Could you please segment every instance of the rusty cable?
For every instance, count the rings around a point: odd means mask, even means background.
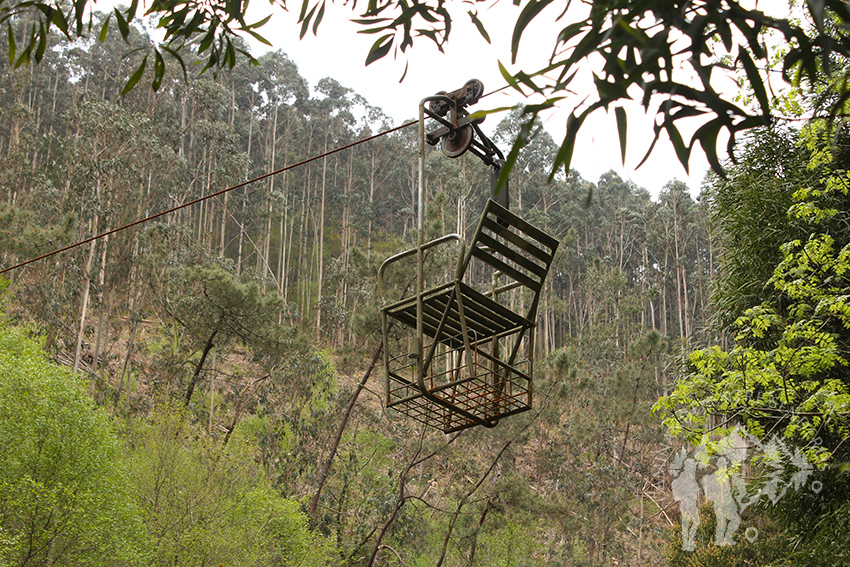
[[[417,123],[417,121],[411,121],[401,125],[368,137],[344,145],[298,162],[264,174],[199,198],[122,226],[96,235],[4,269],[0,270],[1,274],[20,268],[29,264],[72,249],[155,219],[160,217],[251,184],[328,156],[408,127]]]

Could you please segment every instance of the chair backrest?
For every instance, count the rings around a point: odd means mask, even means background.
[[[499,287],[496,293],[521,286],[534,293],[528,315],[530,319],[535,315],[539,294],[549,270],[559,243],[556,239],[538,229],[492,200],[489,199],[465,258],[463,270],[467,271],[470,261],[474,258],[480,260],[507,278],[510,283]]]

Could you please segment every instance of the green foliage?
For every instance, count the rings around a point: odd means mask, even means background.
[[[499,63],[506,81],[518,92],[544,94],[545,101],[525,108],[526,120],[507,162],[513,164],[538,113],[563,100],[580,78],[578,71],[587,61],[603,61],[593,77],[596,96],[578,107],[567,121],[567,132],[552,163],[552,176],[562,167],[568,170],[579,131],[592,113],[614,109],[623,158],[628,122],[624,105],[636,100],[647,112],[657,112],[649,156],[661,136],[667,136],[684,168],[698,143],[716,172],[723,172],[717,152],[720,140],[728,135],[727,153],[731,156],[737,134],[774,121],[773,110],[779,106],[763,71],[781,63],[782,77],[795,87],[805,83],[811,91],[822,90],[828,116],[840,115],[847,97],[845,64],[850,52],[846,28],[850,15],[846,3],[836,0],[805,2],[805,24],[792,17],[774,17],[738,1],[710,5],[694,0],[682,3],[635,2],[624,0],[594,0],[585,14],[575,19],[568,9],[554,18],[564,24],[556,35],[551,58],[543,68],[510,73]],[[142,80],[148,68],[153,68],[152,89],[159,90],[166,75],[165,55],[177,61],[186,77],[185,51],[191,48],[203,59],[203,71],[235,68],[238,56],[258,65],[237,37],[243,33],[271,46],[257,31],[271,16],[251,24],[246,21],[247,4],[220,1],[153,2],[145,12],[163,32],[162,42],[133,45],[134,24],[140,19],[137,0],[126,8],[115,8],[96,27],[87,15],[91,3],[81,0],[68,5],[17,1],[0,4],[0,24],[7,23],[7,54],[10,65],[18,66],[43,60],[52,28],[71,41],[96,36],[101,43],[108,38],[112,19],[122,39],[143,57],[137,59],[121,93],[126,95]],[[377,38],[364,58],[367,65],[392,53],[406,52],[420,36],[430,39],[440,50],[450,37],[453,18],[447,3],[370,2],[362,12],[355,1],[350,8],[358,12],[354,20]],[[532,23],[561,8],[551,0],[533,0],[516,4],[519,10],[510,42],[512,61],[516,61],[523,37]],[[315,35],[324,17],[328,0],[302,0],[298,20],[301,38],[311,29]],[[739,105],[735,97],[718,90],[710,78],[718,72],[737,74],[749,95],[750,108]],[[474,4],[464,10],[486,42],[491,38]],[[688,140],[679,121],[696,117],[704,120]],[[25,20],[18,31],[13,28],[17,18]],[[769,49],[765,46],[778,42],[781,48]],[[286,2],[275,0],[273,4],[286,8]],[[689,72],[672,73],[682,67]]]
[[[803,544],[798,552],[793,555],[794,563],[803,567],[815,567],[823,565],[836,565],[847,564],[850,559],[850,549],[846,544],[846,535],[850,529],[850,502],[845,498],[833,504],[828,512],[815,519],[810,533],[804,534],[809,537],[801,538]]]
[[[262,472],[252,459],[250,449],[235,440],[223,447],[193,427],[188,414],[178,407],[167,403],[161,405],[151,419],[135,424],[128,433],[132,473],[150,539],[150,565],[194,565],[208,560],[216,564],[236,564],[250,566],[296,563],[307,566],[334,565],[334,550],[327,542],[311,533],[299,503],[286,499],[265,484]]]
[[[672,393],[659,401],[655,409],[676,413],[664,421],[672,433],[685,435],[691,442],[698,443],[710,429],[710,416],[725,415],[728,423],[743,422],[751,432],[760,438],[772,430],[806,449],[811,462],[821,464],[833,457],[832,452],[850,432],[847,419],[850,414],[850,387],[846,337],[850,322],[847,299],[850,288],[850,240],[846,231],[848,182],[845,172],[826,169],[821,184],[797,190],[789,213],[792,219],[804,221],[812,232],[805,242],[795,239],[781,245],[782,257],[767,284],[774,290],[776,298],[749,309],[734,323],[736,346],[727,351],[715,347],[694,351],[690,357],[691,373],[680,382]],[[829,440],[822,445],[817,442],[821,439]]]
[[[750,565],[782,565],[780,561],[788,556],[788,542],[781,534],[779,526],[766,515],[761,515],[751,510],[743,515],[741,527],[736,534],[734,546],[716,546],[715,541],[716,516],[711,504],[704,504],[700,510],[700,523],[695,532],[695,551],[685,551],[682,547],[681,526],[677,524],[670,531],[670,542],[667,549],[667,559],[669,567],[742,567]]]
[[[232,69],[237,63],[237,53],[257,65],[256,60],[240,45],[238,34],[248,34],[268,45],[272,45],[256,31],[268,21],[270,16],[254,23],[248,23],[245,19],[246,4],[223,1],[214,3],[186,0],[180,3],[157,1],[145,6],[144,17],[154,19],[164,35],[161,42],[140,47],[133,45],[133,36],[142,17],[137,0],[133,0],[129,7],[116,7],[100,22],[97,30],[91,15],[93,1],[81,0],[65,3],[34,2],[13,0],[0,3],[0,25],[7,24],[7,52],[9,65],[16,67],[40,63],[44,57],[52,29],[56,29],[69,41],[96,38],[101,43],[107,40],[113,18],[118,32],[130,51],[142,51],[146,53],[125,84],[121,95],[128,94],[144,75],[147,63],[151,59],[153,69],[152,88],[156,91],[162,85],[166,69],[164,55],[172,58],[181,66],[185,78],[187,70],[184,58],[190,46],[201,57],[206,58],[203,71],[211,69],[214,74],[223,69]]]
[[[510,73],[499,63],[507,83],[520,93],[546,95],[545,102],[526,107],[525,133],[539,113],[566,97],[582,78],[579,69],[593,60],[595,97],[582,103],[567,120],[567,131],[553,164],[552,175],[561,168],[569,168],[578,132],[593,113],[614,109],[623,152],[628,124],[624,104],[637,101],[647,112],[656,112],[654,139],[644,161],[664,135],[670,140],[682,165],[687,171],[689,158],[698,143],[716,172],[722,173],[717,147],[724,135],[729,137],[727,152],[731,157],[737,134],[772,122],[776,100],[763,70],[776,65],[776,53],[780,53],[782,78],[793,85],[807,84],[811,91],[824,84],[833,95],[824,111],[831,116],[839,115],[850,93],[846,87],[846,62],[850,54],[850,40],[846,28],[850,11],[841,0],[805,2],[805,23],[791,16],[774,17],[740,2],[708,3],[696,1],[662,3],[621,0],[594,0],[581,15],[550,0],[532,0],[520,4],[511,40],[512,63],[516,61],[524,35],[535,20],[553,16],[564,25],[556,35],[551,58],[543,68]],[[364,26],[364,33],[379,35],[366,59],[367,64],[396,51],[405,52],[418,36],[427,37],[441,49],[450,36],[453,18],[444,2],[407,5],[403,2],[371,3],[367,11],[353,21]],[[753,108],[741,107],[733,97],[719,90],[711,78],[718,73],[737,74],[750,96]],[[314,34],[324,12],[325,0],[302,0],[302,36],[312,21]],[[680,120],[703,119],[696,131],[687,139]],[[484,38],[489,41],[489,34],[473,8],[467,12]],[[527,136],[518,136],[511,157],[527,142]],[[780,50],[765,47],[779,42]],[[688,69],[682,74],[672,72],[678,69]]]
[[[720,250],[718,256],[723,269],[718,271],[712,295],[712,309],[716,327],[725,330],[730,328],[738,317],[747,309],[762,302],[764,297],[775,297],[774,288],[765,285],[782,259],[781,245],[791,240],[807,237],[806,227],[799,222],[789,222],[788,210],[794,203],[793,195],[800,187],[818,181],[818,174],[810,169],[811,153],[793,131],[776,128],[759,130],[749,134],[744,142],[742,155],[737,163],[726,165],[726,179],[714,176],[704,191],[703,198],[707,204],[711,215],[711,232]]]
[[[476,561],[483,565],[491,565],[499,567],[518,567],[530,565],[537,549],[536,540],[537,532],[542,531],[542,520],[534,518],[531,514],[523,516],[497,513],[488,519],[493,524],[478,541],[479,548],[476,553]]]
[[[664,414],[667,431],[715,451],[715,440],[733,427],[744,425],[750,434],[770,447],[778,445],[773,436],[801,451],[817,468],[809,487],[786,494],[775,506],[761,505],[756,514],[776,521],[776,536],[758,540],[749,559],[780,565],[827,565],[843,563],[847,548],[833,529],[846,524],[849,489],[844,468],[849,454],[845,442],[850,434],[850,367],[848,333],[850,318],[846,303],[850,290],[850,181],[840,133],[827,137],[822,123],[815,122],[798,135],[811,157],[807,171],[791,167],[777,189],[755,202],[739,201],[739,210],[715,210],[715,217],[728,238],[723,263],[732,262],[734,277],[721,280],[721,299],[728,300],[724,305],[741,305],[746,297],[757,300],[731,324],[735,343],[728,349],[717,345],[691,352],[687,374],[653,409]],[[747,184],[775,168],[774,164],[757,165],[766,147],[755,146],[753,156],[732,180],[714,185],[720,203],[753,190]],[[675,565],[713,565],[742,563],[744,551],[708,547],[691,555],[673,552]],[[790,470],[795,458],[790,451],[780,452],[753,466],[754,482],[765,467]],[[767,220],[756,227],[745,227],[764,207],[769,202]],[[790,200],[784,222],[772,207]],[[769,253],[769,244],[783,238],[776,257]],[[773,269],[758,290],[757,282],[772,261]],[[748,272],[744,264],[748,258],[754,258]],[[753,248],[731,248],[753,242]],[[785,551],[777,556],[776,546]]]
[[[171,292],[177,295],[166,307],[171,314],[187,331],[192,337],[202,343],[215,329],[220,331],[219,342],[225,342],[230,339],[240,338],[246,341],[256,339],[273,348],[275,339],[262,333],[284,308],[281,298],[274,294],[263,293],[259,281],[242,281],[232,268],[222,263],[211,262],[185,267],[179,267],[172,270],[167,277]]]
[[[237,437],[224,447],[192,425],[190,414],[165,401],[150,418],[130,421],[124,431],[126,455],[106,413],[95,408],[78,378],[45,361],[40,345],[17,330],[0,327],[0,557],[0,565],[48,564],[75,565],[195,565],[199,562],[253,566],[292,564],[317,567],[337,564],[338,556],[330,542],[311,532],[300,504],[281,495],[266,483],[264,470],[257,465],[252,450]]]
[[[68,240],[75,226],[76,219],[74,214],[70,214],[58,225],[41,226],[36,220],[36,216],[32,211],[15,209],[4,203],[0,208],[0,247],[11,253],[25,257],[29,257],[55,249]]]
[[[466,432],[456,439],[422,431],[418,422],[383,412],[377,367],[353,407],[311,523],[323,536],[301,530],[305,520],[296,503],[310,499],[356,385],[375,351],[378,323],[377,269],[383,259],[408,247],[415,237],[415,133],[409,128],[168,215],[160,223],[123,231],[83,248],[16,272],[14,314],[44,329],[51,354],[67,363],[79,331],[83,361],[98,361],[94,393],[120,393],[113,411],[126,437],[128,467],[145,525],[144,563],[280,565],[310,546],[307,562],[363,566],[373,550],[382,564],[396,564],[391,547],[406,565],[434,566],[446,548],[442,565],[526,564],[541,565],[626,563],[641,549],[646,563],[661,558],[655,550],[664,516],[645,494],[663,500],[661,480],[646,484],[661,426],[647,417],[649,405],[668,381],[670,346],[700,327],[711,259],[702,209],[682,183],[669,183],[655,203],[648,192],[610,172],[593,184],[573,171],[546,184],[559,146],[537,127],[527,131],[529,144],[518,156],[511,183],[512,209],[564,241],[541,300],[535,345],[536,359],[535,411],[503,421],[493,430]],[[16,70],[0,64],[0,148],[0,195],[45,227],[76,211],[78,239],[213,192],[220,187],[386,128],[388,118],[336,81],[322,80],[313,99],[292,63],[280,51],[260,58],[261,66],[237,65],[230,74],[163,85],[158,94],[137,87],[114,103],[144,52],[120,60],[125,48],[118,33],[107,34],[106,41],[67,45],[54,33],[41,65]],[[451,161],[429,149],[426,170],[431,195],[426,228],[429,237],[472,231],[489,192],[486,171],[474,155]],[[451,272],[458,250],[449,245],[428,255],[428,278]],[[388,276],[391,293],[411,292],[411,269],[403,266]],[[500,125],[497,137],[507,144],[522,128],[517,112]],[[186,408],[169,400],[185,394],[189,379],[196,388]],[[151,41],[130,27],[133,46]],[[0,547],[11,546],[9,532],[1,532]],[[80,317],[85,289],[90,310]],[[434,450],[435,456],[407,467]]]
[[[170,269],[164,279],[164,294],[161,300],[162,309],[179,325],[181,338],[189,352],[199,356],[185,394],[186,405],[190,403],[193,391],[210,352],[217,346],[221,348],[236,344],[251,348],[252,360],[267,372],[266,378],[270,377],[309,380],[313,375],[311,348],[305,337],[294,328],[279,321],[287,308],[279,294],[264,292],[260,282],[247,276],[239,277],[228,261],[212,261],[186,266],[178,266]]]
[[[0,329],[0,565],[52,564],[88,566],[123,564],[144,564],[146,532],[127,475],[118,438],[105,413],[95,407],[78,379],[46,360],[39,344],[20,331],[3,325]]]

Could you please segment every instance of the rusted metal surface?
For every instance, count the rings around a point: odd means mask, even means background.
[[[484,93],[484,87],[482,82],[476,79],[472,79],[459,89],[448,93],[444,91],[437,93],[441,98],[429,102],[429,110],[438,116],[444,117],[453,109],[464,108],[476,104]]]
[[[426,143],[433,146],[439,144],[442,152],[448,157],[457,158],[470,150],[488,165],[493,164],[495,159],[504,159],[498,149],[483,133],[478,126],[484,121],[484,117],[470,115],[468,107],[476,104],[484,93],[484,84],[476,78],[467,82],[462,88],[448,93],[444,91],[426,99],[427,109],[423,104],[422,111],[441,125],[424,135]]]
[[[483,118],[470,115],[467,109],[483,96],[483,83],[474,79],[456,91],[438,93],[419,102],[418,188],[417,203],[417,247],[387,259],[378,271],[379,290],[385,302],[382,313],[386,406],[432,427],[451,432],[474,426],[494,427],[500,419],[532,408],[534,326],[540,293],[559,242],[508,210],[507,186],[499,188],[497,183],[504,156],[478,127]],[[491,167],[491,191],[500,201],[489,200],[469,248],[457,233],[424,243],[424,170],[425,144],[440,144],[442,152],[453,159],[470,151]],[[408,264],[405,273],[411,273],[409,263],[415,260],[415,291],[389,301],[386,282],[388,267]],[[439,254],[447,246],[454,244],[460,248],[455,260],[441,263],[447,277],[435,285],[425,286],[426,256]],[[425,115],[439,123],[437,128],[425,134]]]
[[[533,336],[539,296],[559,242],[492,200],[488,203],[469,248],[462,246],[453,278],[441,284],[387,304],[382,310],[385,343],[386,405],[414,419],[447,432],[456,431],[477,425],[492,427],[502,418],[529,410],[532,405],[532,383]],[[379,272],[382,292],[386,293],[383,277],[388,266],[417,256],[416,249],[396,255],[386,261]],[[419,249],[435,250],[458,236],[452,235],[423,245]],[[401,323],[395,333],[388,333],[390,319]]]

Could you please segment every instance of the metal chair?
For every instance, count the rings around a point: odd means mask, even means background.
[[[532,407],[532,366],[535,323],[540,294],[559,242],[490,199],[468,249],[459,235],[448,235],[387,259],[379,270],[379,288],[386,299],[386,269],[412,256],[422,261],[424,251],[432,252],[452,241],[460,243],[454,276],[448,281],[385,305],[382,310],[386,380],[386,406],[447,433],[478,425],[493,428],[501,418],[526,411]]]

